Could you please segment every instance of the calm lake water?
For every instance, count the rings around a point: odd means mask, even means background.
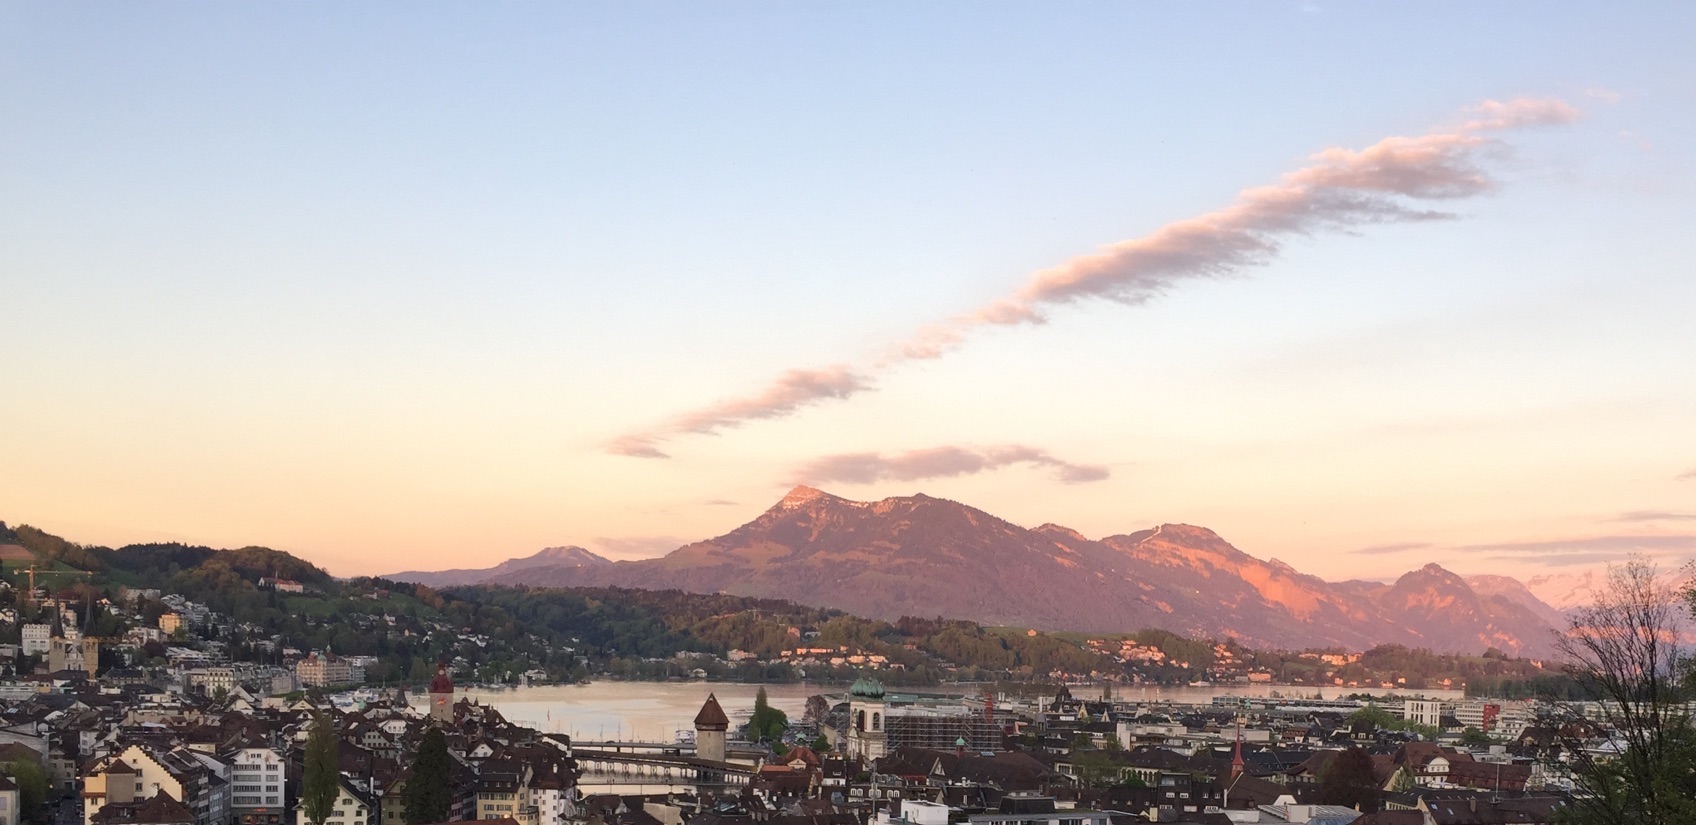
[[[734,725],[751,715],[757,690],[763,685],[719,682],[629,682],[607,681],[574,685],[525,687],[509,689],[470,689],[456,694],[496,707],[509,720],[549,732],[570,734],[574,740],[674,741],[678,731],[693,731],[693,720],[709,694],[714,694]],[[770,704],[798,722],[803,713],[806,699],[813,694],[846,691],[846,685],[765,684]],[[427,697],[419,698],[427,706]]]
[[[713,682],[627,682],[605,681],[576,685],[464,690],[458,695],[497,707],[509,720],[549,732],[570,734],[574,740],[674,741],[678,731],[693,730],[693,720],[709,693],[715,694],[734,725],[745,720],[752,710],[759,684]],[[1267,697],[1276,695],[1337,699],[1350,694],[1363,692],[1363,688],[1300,687],[1265,685],[1151,686],[1114,684],[1113,698],[1123,701],[1209,704],[1215,696]],[[765,684],[770,703],[798,721],[803,713],[806,699],[815,693],[845,694],[847,684]],[[1388,701],[1417,697],[1448,700],[1463,698],[1463,691],[1454,690],[1376,691]],[[979,689],[966,684],[916,690],[949,694],[974,693]],[[1081,698],[1101,696],[1100,686],[1072,686],[1072,694]],[[413,696],[414,703],[427,708],[427,696]]]

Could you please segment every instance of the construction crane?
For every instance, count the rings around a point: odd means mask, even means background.
[[[38,574],[43,576],[60,575],[87,576],[92,575],[90,571],[74,570],[63,570],[39,569],[34,564],[19,571],[29,574],[29,592],[28,599],[33,602],[36,598],[36,578]]]

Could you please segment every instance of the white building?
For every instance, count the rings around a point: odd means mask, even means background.
[[[1479,700],[1467,700],[1455,704],[1452,711],[1458,722],[1465,726],[1475,728],[1481,731],[1490,731],[1497,727],[1502,709],[1501,704]]]
[[[19,825],[19,815],[20,791],[17,785],[8,779],[0,779],[0,825]]]
[[[339,784],[338,795],[333,808],[326,821],[332,825],[377,825],[376,806],[363,791],[353,786],[349,780],[344,776]],[[310,825],[302,806],[297,803],[296,810],[296,825]]]
[[[287,773],[287,762],[280,753],[270,748],[254,747],[235,751],[232,755],[232,807],[237,825],[283,825],[286,811],[284,797]]]
[[[1434,700],[1410,700],[1404,702],[1404,719],[1411,723],[1432,727],[1440,726],[1443,707],[1443,702]]]
[[[24,624],[21,633],[23,655],[46,655],[50,649],[49,640],[52,627],[48,624],[32,624]]]

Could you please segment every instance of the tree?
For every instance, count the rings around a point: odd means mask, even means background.
[[[1462,731],[1460,742],[1464,745],[1471,747],[1482,747],[1490,745],[1493,741],[1490,736],[1478,728],[1469,726]]]
[[[335,801],[339,794],[340,779],[337,761],[337,748],[333,719],[327,714],[321,711],[314,715],[304,755],[304,766],[300,799],[303,813],[313,825],[323,825],[333,811]]]
[[[815,694],[807,698],[803,719],[804,723],[816,726],[821,725],[825,721],[830,709],[830,704],[823,695]]]
[[[765,688],[761,687],[757,691],[754,710],[746,727],[747,739],[755,742],[764,741],[779,742],[788,727],[787,715],[782,711],[770,706]]]
[[[1354,808],[1366,812],[1375,812],[1379,806],[1380,790],[1371,756],[1359,747],[1351,747],[1334,755],[1326,763],[1320,772],[1318,801],[1322,804],[1331,804]]]
[[[431,726],[423,736],[412,766],[411,776],[407,780],[402,795],[406,823],[410,825],[444,822],[448,819],[450,803],[450,781],[451,763],[444,732],[439,727]]]
[[[45,821],[43,808],[49,788],[49,784],[41,765],[32,759],[25,758],[15,760],[4,765],[3,770],[19,788],[19,813],[22,821],[30,823],[40,823]]]
[[[1573,780],[1580,787],[1564,821],[1586,825],[1671,825],[1696,821],[1696,741],[1686,703],[1692,698],[1688,658],[1681,647],[1687,611],[1696,607],[1696,597],[1686,584],[1682,589],[1687,606],[1679,606],[1680,587],[1662,577],[1654,566],[1641,558],[1610,567],[1604,585],[1596,591],[1594,604],[1577,612],[1556,646],[1570,663],[1568,672],[1587,692],[1600,699],[1604,727],[1610,729],[1612,758],[1602,757],[1582,739],[1584,716],[1578,708],[1558,705],[1555,717],[1544,722],[1562,733],[1562,744],[1573,760]]]
[[[1393,729],[1399,721],[1390,711],[1381,708],[1374,704],[1369,704],[1350,714],[1345,720],[1352,726],[1359,725],[1369,725],[1375,730],[1386,730]]]
[[[1121,783],[1123,771],[1114,754],[1106,750],[1074,748],[1070,757],[1075,775],[1081,784],[1091,788],[1107,788]]]

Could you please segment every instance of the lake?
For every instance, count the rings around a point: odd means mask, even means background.
[[[693,731],[693,719],[710,692],[715,695],[735,726],[745,720],[752,711],[759,684],[715,682],[641,682],[601,681],[584,684],[522,687],[507,689],[467,689],[455,695],[495,706],[509,720],[548,732],[570,734],[574,740],[674,741],[678,731]],[[1335,699],[1367,689],[1352,688],[1250,684],[1187,686],[1113,685],[1113,698],[1122,701],[1209,704],[1216,696],[1267,697],[1277,695]],[[846,684],[765,684],[770,705],[784,711],[792,721],[800,721],[807,697],[818,693],[845,694]],[[1398,703],[1402,697],[1450,700],[1465,698],[1459,690],[1377,691],[1372,692]],[[975,685],[947,685],[914,691],[957,694],[977,692]],[[1101,696],[1101,686],[1074,686],[1069,689],[1080,698]],[[414,703],[427,708],[427,695],[412,696]]]

